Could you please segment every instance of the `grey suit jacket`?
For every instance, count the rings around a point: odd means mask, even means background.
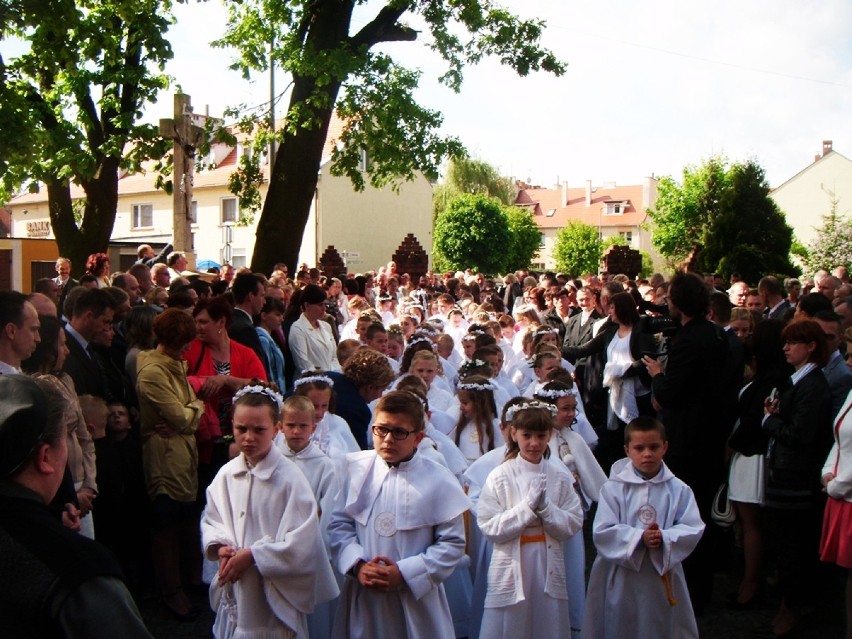
[[[840,409],[843,405],[852,386],[852,371],[848,368],[844,359],[838,351],[834,351],[827,365],[823,368],[823,372],[831,390],[832,402],[832,418],[836,417]]]

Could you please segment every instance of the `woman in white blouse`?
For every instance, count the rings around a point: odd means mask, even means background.
[[[320,370],[329,371],[341,371],[336,352],[336,345],[330,325],[321,319],[325,314],[326,293],[321,287],[311,284],[303,289],[301,297],[302,314],[290,329],[288,343],[293,359],[296,371]]]

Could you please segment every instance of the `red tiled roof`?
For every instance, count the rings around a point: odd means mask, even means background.
[[[643,185],[634,186],[592,187],[590,207],[586,205],[586,191],[585,187],[568,189],[567,205],[562,204],[563,190],[560,186],[552,189],[542,188],[526,188],[519,191],[515,204],[532,210],[534,220],[540,228],[561,228],[574,219],[593,226],[638,226],[646,221],[646,213],[641,207],[643,195]],[[625,206],[621,214],[606,215],[602,209],[608,203],[624,202]],[[549,210],[553,210],[552,216],[547,214]]]

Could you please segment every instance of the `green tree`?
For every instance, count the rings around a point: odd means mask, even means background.
[[[506,270],[515,270],[529,266],[540,247],[542,234],[534,220],[532,214],[529,210],[513,206],[504,206],[503,211],[507,219],[510,236],[510,242],[507,250],[506,263]]]
[[[558,232],[553,252],[556,263],[556,270],[576,277],[588,272],[595,273],[599,271],[600,262],[604,246],[596,227],[575,220],[570,222]]]
[[[669,178],[663,178],[658,185],[658,197],[654,210],[650,211],[652,240],[657,249],[674,265],[681,263],[693,249],[699,248],[699,268],[706,272],[718,272],[726,279],[733,272],[740,272],[747,281],[756,282],[764,274],[791,274],[799,272],[789,259],[792,237],[792,231],[778,207],[768,195],[769,190],[764,171],[754,160],[730,164],[722,157],[714,157],[698,167],[684,168],[682,185]]]
[[[517,189],[511,178],[501,176],[497,169],[485,161],[462,157],[449,159],[444,181],[433,189],[433,210],[434,216],[445,209],[451,199],[460,193],[482,194],[487,195],[496,199],[505,205],[513,204],[517,195]]]
[[[440,213],[436,221],[434,232],[434,250],[441,264],[453,270],[470,269],[491,273],[505,270],[507,263],[507,248],[510,244],[511,238],[508,221],[503,208],[495,199],[482,195],[461,194],[452,200],[444,211]]]
[[[145,103],[154,100],[157,91],[169,85],[162,68],[173,53],[165,35],[172,21],[170,0],[11,0],[0,7],[0,38],[16,38],[26,43],[25,53],[6,61],[0,58],[0,195],[5,199],[24,185],[32,191],[45,184],[48,194],[50,219],[61,254],[70,258],[79,273],[87,255],[106,249],[112,233],[117,208],[119,172],[139,170],[143,160],[163,154],[165,147],[155,126],[138,124]],[[78,224],[71,196],[71,184],[78,184],[86,194]]]
[[[833,211],[832,214],[823,217],[823,225],[817,229],[817,235],[815,239],[808,243],[804,261],[809,271],[814,272],[823,269],[830,271],[838,266],[852,267],[852,220],[846,217],[838,216]]]
[[[296,262],[315,189],[329,122],[335,109],[346,124],[333,157],[335,174],[348,175],[356,189],[364,188],[362,160],[366,152],[368,180],[373,186],[398,183],[421,171],[431,179],[437,178],[437,168],[445,157],[464,154],[459,140],[437,134],[442,115],[418,104],[414,98],[420,74],[396,63],[391,56],[375,49],[380,43],[415,41],[419,33],[406,22],[415,18],[428,32],[428,47],[441,56],[448,66],[439,80],[456,91],[460,88],[464,68],[491,55],[523,76],[538,69],[562,75],[564,64],[539,45],[544,23],[538,20],[522,20],[497,5],[479,0],[440,1],[388,0],[365,25],[352,25],[353,10],[360,0],[245,0],[229,3],[228,29],[218,44],[236,48],[239,57],[234,66],[246,73],[266,70],[270,53],[276,64],[292,75],[292,92],[258,226],[252,268],[267,273],[276,261]]]

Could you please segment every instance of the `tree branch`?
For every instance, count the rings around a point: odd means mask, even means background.
[[[363,46],[370,47],[381,42],[404,41],[415,41],[419,32],[409,27],[399,24],[397,21],[408,7],[397,7],[385,6],[372,21],[363,27],[351,40],[353,47],[357,49]]]

